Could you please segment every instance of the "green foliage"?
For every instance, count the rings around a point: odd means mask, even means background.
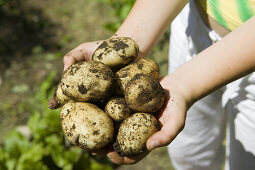
[[[57,169],[70,170],[74,169],[103,170],[111,170],[112,166],[108,163],[104,164],[97,161],[86,152],[79,148],[74,146],[70,146],[65,140],[61,127],[60,118],[58,114],[59,110],[48,110],[47,103],[48,99],[52,96],[53,92],[52,88],[56,72],[51,72],[41,84],[40,89],[35,98],[35,102],[40,104],[32,107],[33,114],[28,121],[28,126],[31,132],[31,138],[26,137],[16,130],[12,131],[5,139],[4,143],[0,147],[0,170],[52,170]]]
[[[116,31],[127,16],[135,2],[135,0],[98,0],[103,3],[109,4],[113,7],[113,11],[112,13],[117,19],[116,21],[112,21],[104,25],[105,29],[109,30],[113,32],[115,32]]]

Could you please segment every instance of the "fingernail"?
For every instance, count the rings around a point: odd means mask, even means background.
[[[64,72],[67,68],[67,66],[64,66]]]
[[[158,147],[158,142],[156,141],[151,141],[149,145],[149,146],[148,150],[152,150]]]

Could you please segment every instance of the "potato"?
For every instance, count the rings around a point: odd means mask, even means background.
[[[107,99],[110,95],[111,90],[112,91],[115,79],[114,81],[114,76],[110,68],[104,64],[100,62],[96,61],[84,61],[86,62],[81,62],[71,65],[64,73],[62,77],[62,81],[61,88],[64,94],[74,100],[77,101],[92,102],[99,101]]]
[[[132,111],[128,106],[126,103],[124,98],[118,98],[116,97],[109,100],[105,107],[105,112],[113,119],[118,122],[125,120],[132,112]]]
[[[59,86],[58,84],[56,91],[55,89],[54,98],[56,100],[59,105],[60,103],[60,106],[62,106],[69,101],[72,100],[72,99],[63,94],[62,90],[60,86],[61,86],[61,83],[59,83]]]
[[[151,76],[143,74],[137,74],[127,85],[124,93],[125,95],[125,100],[129,107],[135,111],[138,112],[142,112],[155,113],[159,111],[163,105],[164,103],[165,98],[165,94],[164,90],[158,81]]]
[[[90,151],[95,150],[102,148],[112,141],[113,137],[114,130],[113,123],[110,117],[103,111],[93,104],[82,102],[67,102],[62,108],[60,114],[61,122],[63,131],[67,139],[72,143],[81,147],[82,148]]]
[[[119,129],[117,137],[117,141],[113,144],[114,149],[119,155],[123,156],[136,155],[146,150],[146,142],[149,137],[153,134],[158,131],[158,123],[156,118],[152,115],[148,113],[135,113],[122,122]]]
[[[130,38],[126,37],[115,37],[109,39],[105,41],[97,48],[92,57],[92,60],[97,61],[99,61],[107,65],[112,68],[120,68],[136,59],[137,56],[139,51],[138,45],[135,42],[135,41]]]
[[[141,59],[137,61],[130,64],[116,72],[116,74],[117,84],[120,89],[120,94],[123,94],[127,84],[136,74],[146,74],[150,75],[156,79],[158,79],[159,73],[159,65],[152,60],[146,59]]]

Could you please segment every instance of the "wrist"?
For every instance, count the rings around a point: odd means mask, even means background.
[[[182,97],[185,101],[187,109],[187,110],[196,102],[196,98],[193,96],[192,89],[189,85],[189,83],[184,79],[180,76],[178,76],[174,73],[172,73],[165,77],[161,80],[161,84],[165,90],[166,88],[170,93],[170,99],[173,93],[176,94],[177,94]]]

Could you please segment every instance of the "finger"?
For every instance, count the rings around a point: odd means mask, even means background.
[[[84,48],[86,48],[86,44],[82,44],[80,45],[65,55],[63,60],[64,64],[64,70],[65,70],[71,65],[79,61],[81,61],[86,60],[86,56]]]
[[[148,139],[146,143],[147,149],[151,151],[152,150],[156,148],[169,145],[175,138],[183,128],[184,126],[184,118],[181,117],[183,116],[180,116],[176,114],[177,115],[171,115],[167,118],[169,118],[163,125],[163,126],[160,131],[159,131],[154,134]]]
[[[118,153],[114,151],[110,152],[107,154],[107,155],[110,160],[114,163],[119,165],[120,164],[124,164],[124,157],[118,155]]]
[[[134,156],[130,156],[124,157],[124,163],[127,164],[134,164],[138,162],[148,155],[148,154],[151,152],[147,150],[145,151],[144,151],[140,154]]]
[[[113,151],[114,152],[109,152],[107,155],[112,162],[116,164],[129,165],[134,164],[138,162],[145,157],[151,152],[147,150],[145,151],[140,154],[133,156],[119,156],[118,153]]]
[[[75,63],[77,62],[77,61],[74,55],[74,52],[70,51],[72,52],[69,52],[66,56],[65,55],[63,59],[64,67],[64,71],[70,66]]]
[[[48,106],[51,110],[56,109],[60,107],[60,104],[53,98],[51,98],[48,102]]]
[[[91,58],[91,57],[96,49],[100,44],[103,41],[98,41],[96,42],[84,43],[80,45],[65,55],[63,60],[64,64],[64,70],[65,70],[71,65],[77,62],[86,60],[90,60]]]

